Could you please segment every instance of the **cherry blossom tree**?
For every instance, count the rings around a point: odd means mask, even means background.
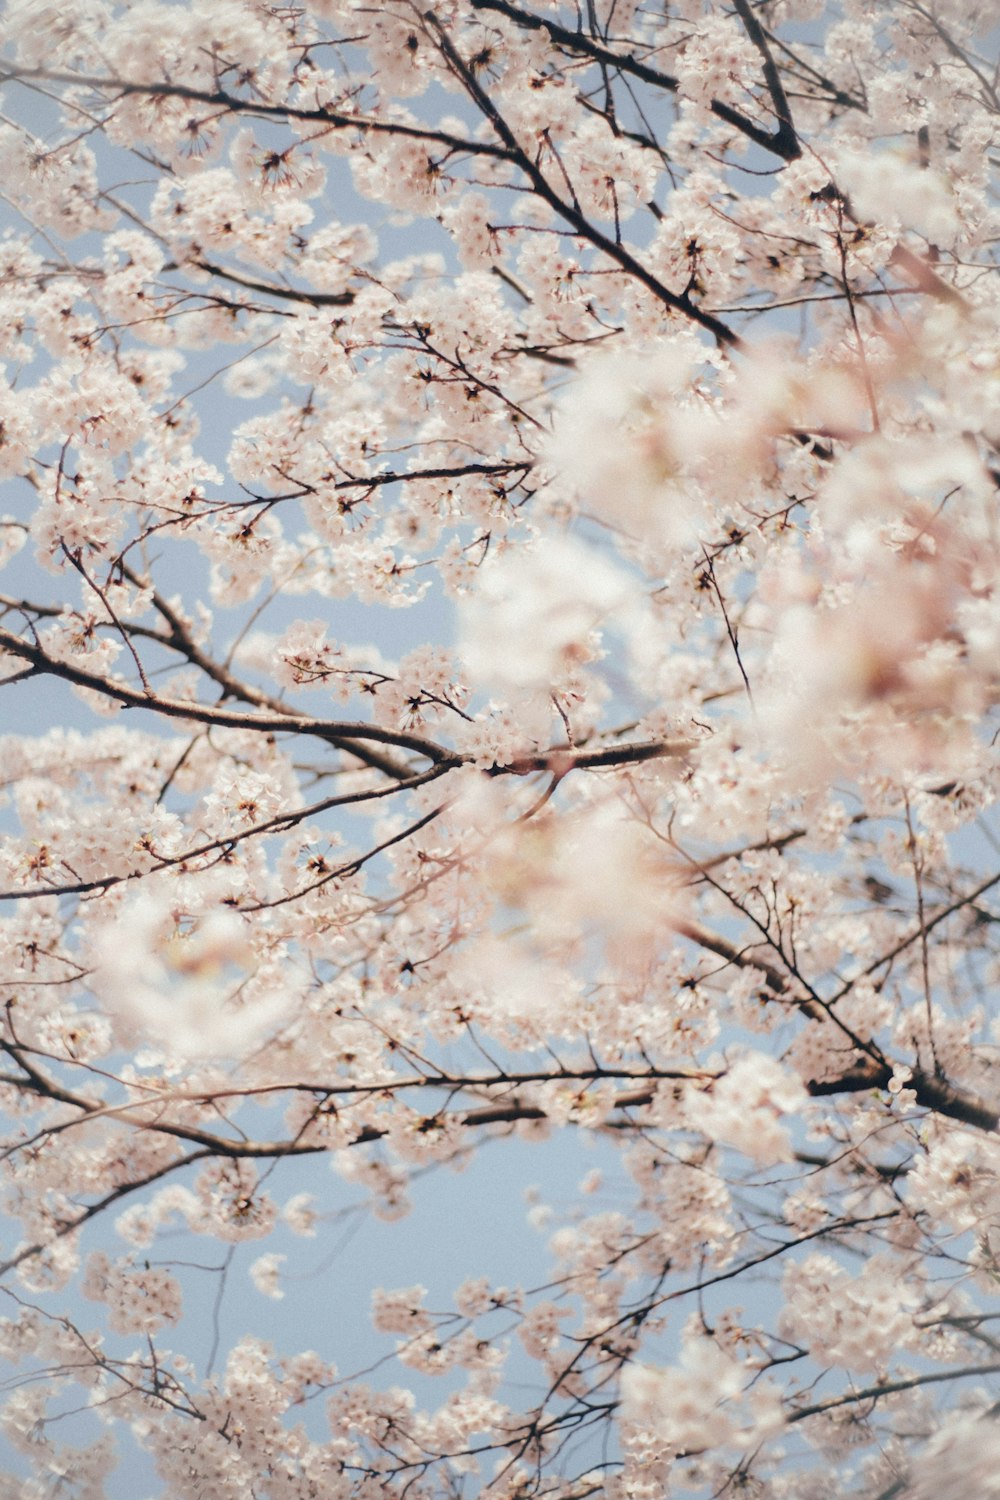
[[[991,174],[1000,148],[996,8],[985,0],[400,0],[8,0],[3,53],[6,234],[0,245],[5,386],[0,402],[4,821],[0,850],[4,1245],[0,1345],[10,1369],[1,1429],[32,1474],[3,1495],[122,1497],[115,1455],[144,1449],[172,1500],[732,1496],[912,1499],[1000,1494],[1000,1129],[996,711],[1000,654],[1000,314]],[[374,1288],[369,1370],[255,1335],[252,1309],[301,1295],[287,1238],[330,1235],[329,1170],[386,1222],[403,1218],[434,1172],[561,1138],[598,1148],[602,1165],[533,1214],[546,1227],[532,1283],[500,1285],[463,1264],[449,1305],[433,1308],[422,1285]],[[244,1327],[214,1372],[183,1343],[187,1269],[183,1246],[253,1242]],[[66,1411],[90,1413],[81,1444],[64,1440]]]

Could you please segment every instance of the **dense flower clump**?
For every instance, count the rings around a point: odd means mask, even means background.
[[[19,1365],[0,1407],[21,1496],[93,1500],[160,1485],[170,1500],[420,1500],[830,1496],[908,1500],[998,1494],[1000,1163],[997,700],[1000,687],[1000,219],[992,177],[1000,148],[995,6],[970,0],[457,0],[427,8],[407,0],[8,0],[0,50],[5,227],[0,243],[0,565],[0,795],[0,1101],[3,1118],[0,1355]],[[444,1169],[548,1147],[563,1152],[526,1205],[537,1268],[486,1275],[451,1224],[441,1262],[373,1288],[367,1356],[345,1355],[338,1297],[307,1274],[341,1246],[340,1218],[372,1209],[387,1243]]]

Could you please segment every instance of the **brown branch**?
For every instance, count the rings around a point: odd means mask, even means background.
[[[452,752],[420,736],[375,725],[325,720],[295,714],[287,710],[273,710],[269,713],[249,714],[203,704],[157,696],[153,697],[74,665],[49,657],[40,647],[4,630],[0,630],[0,649],[29,662],[39,671],[58,676],[76,685],[88,688],[129,708],[144,708],[167,717],[189,722],[266,732],[295,732],[320,738],[341,748],[351,749],[353,741],[370,741],[412,751],[426,757],[436,764],[459,762]]]
[[[534,460],[528,459],[519,461],[505,461],[493,463],[469,463],[461,465],[383,473],[372,476],[344,479],[333,483],[332,488],[337,491],[352,488],[376,488],[388,485],[428,479],[450,479],[471,476],[499,476],[514,473],[528,474],[534,465]]]
[[[958,1089],[943,1078],[914,1068],[906,1086],[916,1094],[917,1103],[933,1112],[992,1133],[1000,1128],[1000,1110],[972,1094]],[[808,1082],[807,1088],[811,1096],[818,1097],[888,1088],[894,1068],[888,1063],[882,1066],[860,1064],[830,1079]]]
[[[453,135],[449,132],[412,126],[396,121],[380,120],[322,107],[310,109],[289,104],[273,105],[259,101],[243,100],[220,89],[210,91],[176,83],[148,83],[42,68],[22,68],[5,62],[0,76],[0,82],[36,80],[115,92],[122,97],[134,95],[191,100],[238,114],[249,114],[271,119],[309,121],[339,129],[355,129],[363,134],[369,132],[400,136],[446,147],[449,152],[460,152],[508,161],[508,153],[500,147]]]
[[[885,1380],[875,1385],[845,1393],[787,1412],[787,1422],[792,1423],[847,1405],[869,1400],[876,1401],[882,1397],[925,1385],[978,1376],[1000,1372],[1000,1362],[981,1365],[955,1368],[893,1380]]]
[[[117,1201],[188,1164],[211,1157],[215,1153],[207,1148],[181,1157],[154,1170],[138,1181],[120,1184],[103,1198],[90,1205],[79,1213],[75,1218],[61,1222],[48,1240],[35,1242],[22,1247],[6,1260],[0,1263],[0,1277],[45,1251],[51,1245],[80,1229],[93,1218]]]
[[[901,953],[914,944],[923,941],[927,934],[950,916],[977,901],[984,893],[1000,883],[1000,872],[983,882],[966,895],[943,908],[867,966],[861,973],[846,981],[828,1003],[833,1005],[850,992],[859,978],[867,977],[889,964]]]
[[[779,127],[771,142],[770,148],[788,162],[798,159],[802,154],[788,101],[776,63],[770,49],[767,36],[760,24],[748,0],[732,0],[749,38],[761,57],[765,81],[775,109]]]
[[[301,1133],[292,1140],[255,1142],[232,1139],[172,1121],[149,1117],[148,1108],[203,1096],[181,1094],[169,1099],[110,1106],[64,1089],[27,1058],[21,1046],[0,1042],[25,1075],[15,1086],[80,1110],[80,1121],[53,1127],[57,1132],[103,1117],[134,1127],[187,1141],[200,1148],[163,1166],[135,1182],[122,1184],[57,1229],[54,1240],[73,1232],[119,1199],[194,1161],[216,1156],[239,1161],[322,1154],[329,1146],[301,1140]],[[411,1088],[474,1089],[523,1085],[527,1083],[592,1082],[621,1079],[674,1080],[703,1079],[714,1075],[683,1069],[635,1071],[594,1066],[588,1069],[456,1077],[445,1075],[416,1075],[386,1084],[298,1085],[212,1091],[211,1098],[244,1097],[283,1091],[309,1091],[323,1096],[396,1093]],[[429,1133],[453,1120],[467,1128],[549,1118],[545,1108],[514,1096],[458,1113],[440,1111],[414,1121],[414,1130]],[[911,1082],[919,1101],[938,1112],[990,1131],[998,1129],[999,1113],[942,1081],[916,1072]],[[830,1080],[806,1084],[813,1097],[885,1087],[892,1070],[858,1067]],[[799,1239],[783,1244],[750,1261],[699,1283],[699,1289],[730,1279],[769,1260],[800,1243],[831,1231],[827,1225]],[[653,1088],[645,1086],[622,1091],[608,1105],[608,1113],[651,1105],[655,1096]],[[0,1266],[0,1276],[43,1251],[52,1240],[26,1246]],[[373,1144],[390,1133],[373,1123],[359,1129],[348,1145]],[[790,1420],[796,1420],[865,1396],[854,1393],[798,1411]],[[879,1394],[902,1388],[942,1375],[876,1389]],[[669,1294],[667,1302],[687,1293],[683,1291]],[[871,1222],[886,1218],[880,1213]]]
[[[803,1014],[815,1021],[831,1021],[863,1050],[863,1044],[839,1023],[832,1006],[852,987],[847,984],[832,1001],[820,1002],[812,997],[794,995],[791,977],[763,958],[755,958],[753,949],[741,949],[697,923],[687,921],[674,924],[677,933],[736,966],[760,969],[774,997],[792,1003]],[[994,1133],[1000,1125],[1000,1111],[974,1095],[957,1088],[945,1079],[914,1068],[908,1086],[915,1092],[918,1103],[934,1112]],[[887,1087],[895,1069],[893,1063],[880,1055],[850,1068],[832,1079],[807,1081],[805,1086],[813,1097]],[[972,896],[939,914],[927,926],[934,925],[950,912],[982,893],[980,889]],[[998,875],[981,889],[986,889],[1000,880]],[[919,933],[906,940],[911,943],[919,939]]]
[[[493,127],[506,149],[505,158],[514,160],[531,184],[536,194],[573,228],[575,233],[601,251],[647,289],[662,304],[695,322],[712,334],[722,347],[742,348],[740,337],[723,322],[691,301],[687,294],[679,295],[671,291],[622,245],[603,233],[573,203],[568,203],[555,191],[542,171],[520,144],[506,120],[458,53],[444,29],[432,12],[427,11],[424,18],[436,36],[438,46],[455,75],[462,83],[470,97]]]
[[[518,25],[531,30],[543,30],[556,45],[569,52],[585,56],[617,72],[630,75],[646,83],[672,93],[678,92],[679,79],[650,66],[631,53],[623,54],[599,43],[580,31],[572,31],[553,20],[527,12],[505,0],[469,0],[474,9],[493,11],[504,15]],[[740,111],[718,99],[710,103],[711,112],[724,122],[731,125],[761,148],[779,156],[786,161],[795,159],[802,154],[793,132],[791,138],[781,129],[773,134],[765,130]]]
[[[768,987],[775,998],[787,1000],[813,1020],[827,1020],[827,1012],[810,997],[794,995],[791,991],[791,976],[761,956],[755,956],[755,950],[737,947],[726,939],[693,921],[681,920],[674,923],[675,931],[681,936],[738,967],[759,969],[766,979]]]
[[[108,890],[119,884],[144,878],[215,852],[232,850],[248,839],[270,834],[286,833],[305,820],[338,806],[348,806],[389,796],[427,784],[452,769],[447,764],[434,766],[402,782],[390,786],[327,797],[290,813],[282,813],[244,830],[208,841],[171,856],[159,855],[150,850],[157,863],[152,867],[120,874],[110,874],[72,883],[45,885],[0,891],[0,900],[23,899],[80,894]],[[329,878],[356,869],[359,862],[356,858],[330,874]]]
[[[642,763],[657,759],[685,759],[697,745],[698,741],[682,738],[678,738],[607,746],[591,750],[559,746],[537,754],[523,757],[509,763],[492,767],[488,775],[514,774],[519,776],[541,771],[557,771],[565,774],[572,770],[611,768]]]
[[[280,299],[299,302],[314,306],[347,306],[355,301],[356,293],[350,289],[337,293],[310,292],[279,286],[242,275],[205,260],[194,261],[196,266],[214,276],[253,291]],[[167,270],[183,270],[184,266],[175,264],[163,268]]]
[[[289,714],[287,706],[280,700],[237,679],[227,666],[217,662],[200,648],[192,636],[188,625],[163,595],[154,588],[151,595],[153,605],[168,627],[169,634],[165,644],[176,650],[220,687],[225,696],[251,703],[277,714]],[[368,765],[401,782],[411,778],[410,768],[395,758],[363,744],[338,746]],[[117,562],[125,576],[139,588],[149,587],[148,581],[131,568],[122,558]]]
[[[182,618],[155,589],[151,596],[153,604],[169,628],[166,633],[132,622],[127,627],[129,635],[149,640],[167,649],[176,651],[223,689],[223,697],[246,702],[278,714],[293,713],[281,700],[238,680],[230,670],[210,657],[195,642]],[[411,768],[394,757],[363,743],[346,743],[337,747],[371,768],[379,771],[401,783],[412,778]],[[39,618],[60,618],[66,615],[65,606],[43,604],[0,594],[0,611],[15,610]],[[112,565],[140,588],[149,588],[148,582],[119,557]],[[31,666],[24,673],[2,679],[0,687],[12,684],[25,676],[49,670],[39,666]],[[112,624],[112,620],[98,621],[97,626]]]

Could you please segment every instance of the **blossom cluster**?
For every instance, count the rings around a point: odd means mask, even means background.
[[[458,0],[428,9],[409,0],[9,0],[0,32],[0,151],[9,224],[0,241],[0,685],[7,707],[0,747],[0,1203],[13,1228],[0,1253],[0,1355],[22,1367],[1,1396],[0,1425],[34,1497],[115,1495],[115,1446],[139,1445],[171,1500],[492,1500],[829,1495],[833,1469],[846,1497],[992,1493],[998,1388],[990,1319],[1000,1271],[996,831],[1000,682],[1000,407],[995,10],[986,0],[593,0]],[[396,1223],[431,1204],[439,1217],[431,1249]]]

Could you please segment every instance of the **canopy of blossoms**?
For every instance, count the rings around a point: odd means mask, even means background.
[[[139,1493],[114,1465],[139,1450],[169,1500],[494,1500],[756,1496],[772,1500],[955,1500],[1000,1494],[1000,1094],[998,784],[1000,380],[998,12],[988,0],[339,0],[8,0],[3,26],[0,464],[0,706],[0,1041],[3,1435],[24,1477],[0,1494],[88,1500]],[[534,1279],[501,1285],[462,1265],[447,1306],[430,1307],[422,1285],[375,1288],[368,1368],[343,1367],[336,1343],[306,1351],[253,1333],[257,1294],[294,1301],[295,1243],[328,1236],[329,1167],[378,1217],[401,1219],[438,1170],[556,1140],[592,1142],[603,1164],[545,1206]],[[212,1367],[185,1345],[185,1307],[212,1242],[255,1244],[243,1332]]]

